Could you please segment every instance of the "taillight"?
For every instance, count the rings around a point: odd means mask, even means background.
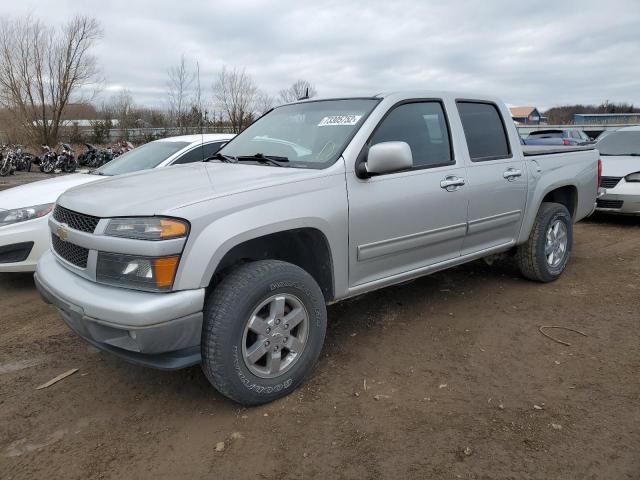
[[[599,187],[601,186],[602,172],[602,162],[600,158],[598,158],[597,165],[597,186]]]
[[[565,145],[570,145],[570,141],[567,139],[563,139],[562,144]]]

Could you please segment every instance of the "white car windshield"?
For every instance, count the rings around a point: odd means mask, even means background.
[[[608,134],[597,142],[596,147],[599,151],[601,155],[608,156],[640,156],[640,131],[617,132],[615,131]]]
[[[109,176],[124,174],[154,168],[174,154],[191,144],[189,142],[179,141],[155,141],[143,145],[123,154],[97,169],[92,173]]]
[[[276,108],[251,125],[228,144],[219,152],[221,156],[231,157],[235,160],[259,163],[268,165],[267,160],[277,161],[285,166],[303,168],[324,168],[334,163],[342,152],[346,145],[378,103],[379,99],[367,98],[361,99],[326,100],[297,103]]]

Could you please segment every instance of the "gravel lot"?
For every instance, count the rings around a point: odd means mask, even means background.
[[[9,175],[4,177],[0,177],[0,191],[16,186],[38,180],[41,180],[58,176],[60,174],[50,174],[40,173],[38,165],[32,165],[32,172],[16,172],[12,175]]]
[[[564,277],[552,284],[537,284],[521,279],[511,267],[478,262],[371,294],[330,307],[328,336],[321,362],[310,380],[295,394],[267,406],[244,409],[220,396],[209,386],[198,367],[176,372],[160,372],[126,364],[85,344],[67,329],[53,308],[40,301],[29,274],[0,275],[0,477],[4,479],[80,479],[271,478],[560,479],[640,479],[640,219],[595,217],[576,226],[574,253]],[[572,344],[567,347],[542,336],[537,328],[542,325],[559,325],[582,330],[587,336],[556,330],[547,332]],[[72,367],[80,371],[45,390],[34,388]]]

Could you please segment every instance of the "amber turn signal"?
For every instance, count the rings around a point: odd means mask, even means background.
[[[171,287],[173,283],[179,260],[179,256],[171,257],[158,258],[154,260],[154,277],[156,285],[159,289],[165,289]]]

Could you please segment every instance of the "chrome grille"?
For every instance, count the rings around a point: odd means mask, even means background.
[[[617,177],[603,176],[601,179],[600,186],[604,188],[613,188],[618,184],[621,179],[621,177]]]
[[[61,257],[72,264],[82,268],[86,268],[89,250],[69,242],[64,241],[54,234],[51,234],[53,250]]]
[[[93,233],[100,219],[96,217],[75,212],[60,206],[56,205],[53,214],[54,219],[59,222],[67,224],[72,229],[82,231],[82,232]]]

